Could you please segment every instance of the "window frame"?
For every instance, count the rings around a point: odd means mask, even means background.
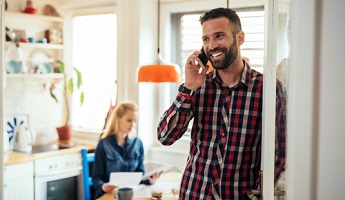
[[[65,38],[65,49],[63,54],[63,58],[65,62],[65,66],[67,67],[69,66],[73,66],[73,62],[72,58],[73,52],[73,44],[72,40],[73,36],[73,18],[79,16],[91,15],[104,14],[114,14],[118,16],[118,14],[116,11],[116,6],[112,4],[107,5],[109,6],[102,5],[100,6],[92,5],[92,7],[88,7],[88,6],[81,8],[77,7],[73,7],[69,9],[66,12],[66,17],[64,22]],[[100,134],[102,130],[103,129],[95,129],[86,127],[78,126],[73,126],[72,124],[72,129],[77,132],[83,133]],[[74,115],[73,114],[72,109],[73,104],[72,103],[73,100],[71,96],[69,98],[70,113],[71,111],[70,116]],[[118,69],[117,67],[116,72],[117,76],[115,81],[115,85],[117,83],[119,74],[118,73]],[[109,104],[110,106],[110,101]],[[106,112],[105,115],[106,117]]]

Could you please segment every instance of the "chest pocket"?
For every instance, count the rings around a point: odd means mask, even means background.
[[[138,159],[139,157],[139,152],[137,151],[133,151],[129,153],[128,158],[131,159]]]
[[[108,173],[113,172],[120,172],[124,171],[124,161],[120,155],[115,151],[111,151],[113,152],[108,152],[106,155],[106,165]]]
[[[121,156],[115,151],[111,151],[113,152],[107,152],[106,157],[107,160],[111,161],[115,161],[121,158]]]
[[[139,159],[140,155],[138,150],[136,150],[132,151],[128,152],[128,153],[125,159],[125,162],[127,166],[127,169],[130,171],[128,172],[133,172],[137,171],[137,169],[139,165]]]

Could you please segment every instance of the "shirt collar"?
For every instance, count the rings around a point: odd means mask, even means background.
[[[134,141],[134,140],[129,138],[128,135],[127,135],[125,139],[126,143],[125,141],[125,145],[131,145]],[[123,146],[121,145],[120,145],[115,135],[113,135],[113,139],[115,144],[119,146]]]
[[[248,88],[250,85],[250,80],[251,80],[253,75],[253,71],[248,63],[244,60],[243,60],[245,67],[244,65],[244,69],[242,73],[241,78],[239,82],[247,86]],[[220,79],[219,77],[216,69],[212,69],[214,70],[209,73],[209,81],[216,81],[220,83]]]

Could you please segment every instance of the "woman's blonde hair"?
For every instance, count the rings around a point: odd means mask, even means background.
[[[107,122],[106,123],[105,129],[103,131],[101,135],[101,138],[105,138],[109,136],[117,134],[117,133],[119,129],[119,120],[124,116],[127,111],[133,111],[133,112],[137,111],[137,106],[135,103],[129,102],[123,102],[117,105],[116,105],[109,118]]]

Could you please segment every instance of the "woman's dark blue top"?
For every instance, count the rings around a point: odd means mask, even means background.
[[[107,182],[109,182],[110,172],[141,172],[145,173],[145,170],[143,162],[144,158],[144,151],[142,141],[138,138],[130,139],[126,136],[126,141],[124,146],[121,146],[114,135],[112,135],[100,140],[96,148],[95,153],[95,160],[93,166],[92,175],[92,179],[95,190],[95,197],[96,199],[103,195],[102,185]],[[140,182],[144,184],[149,184],[149,181]]]

